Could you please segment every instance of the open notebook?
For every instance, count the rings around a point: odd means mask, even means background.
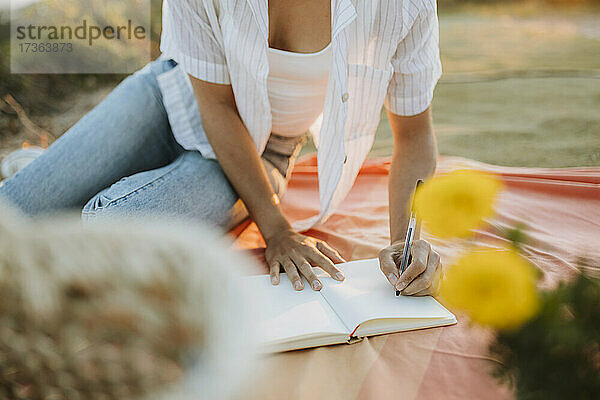
[[[337,282],[322,272],[323,289],[317,293],[305,284],[305,289],[300,292],[294,291],[285,273],[281,275],[280,285],[272,286],[267,275],[247,277],[250,293],[256,291],[263,294],[264,308],[259,325],[260,338],[265,352],[277,352],[342,343],[349,343],[358,338],[389,333],[454,324],[456,320],[455,316],[430,296],[419,297],[395,296],[394,290],[380,271],[378,259],[368,259],[336,265],[344,272],[346,279],[342,282]]]

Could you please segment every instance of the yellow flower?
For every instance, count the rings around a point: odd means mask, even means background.
[[[440,294],[449,307],[467,312],[473,321],[499,329],[511,329],[519,327],[536,313],[539,307],[539,300],[536,288],[537,275],[532,265],[515,251],[510,250],[478,249],[463,256],[454,264],[448,268],[445,278],[441,283]]]
[[[472,170],[458,170],[453,172],[436,176],[426,181],[415,193],[414,206],[416,214],[426,230],[438,238],[463,237],[468,236],[472,230],[482,224],[483,219],[492,216],[493,212],[494,201],[502,185],[499,179],[488,173]]]

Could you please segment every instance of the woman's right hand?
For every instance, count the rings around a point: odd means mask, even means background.
[[[281,267],[285,271],[295,290],[299,291],[303,290],[304,286],[301,275],[307,279],[313,290],[321,290],[322,284],[312,267],[320,267],[334,279],[340,281],[344,281],[344,275],[333,263],[345,262],[338,252],[322,240],[303,235],[288,229],[270,237],[266,242],[265,257],[270,270],[271,284],[279,285],[279,276]]]

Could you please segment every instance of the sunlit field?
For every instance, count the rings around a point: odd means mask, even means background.
[[[517,166],[559,167],[600,165],[600,23],[600,7],[584,6],[552,6],[535,3],[452,6],[443,1],[439,6],[441,51],[444,74],[436,89],[432,110],[440,154],[462,156],[490,163]],[[93,76],[88,76],[77,80],[78,90],[62,93],[55,98],[25,95],[20,98],[27,113],[36,124],[58,136],[105,96],[120,77]],[[0,103],[0,158],[20,146],[24,139],[36,142],[35,134],[23,128],[11,110]],[[378,156],[391,155],[392,139],[386,113],[382,109],[382,117],[372,154]],[[39,93],[51,93],[50,86],[60,87],[64,78],[55,75]],[[303,150],[303,155],[315,150],[310,142]],[[160,30],[160,17],[154,16],[156,33]]]
[[[441,154],[462,156],[490,163],[503,165],[557,167],[600,165],[600,37],[599,12],[587,10],[541,10],[537,7],[498,5],[494,6],[472,6],[449,12],[440,11],[441,54],[444,74],[436,89],[433,105],[434,126]],[[392,146],[391,132],[384,109],[377,137],[372,151],[373,155],[390,155]]]

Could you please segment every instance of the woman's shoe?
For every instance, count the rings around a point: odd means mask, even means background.
[[[8,179],[19,171],[43,153],[44,149],[36,146],[29,146],[13,151],[3,159],[0,166],[3,179]]]

